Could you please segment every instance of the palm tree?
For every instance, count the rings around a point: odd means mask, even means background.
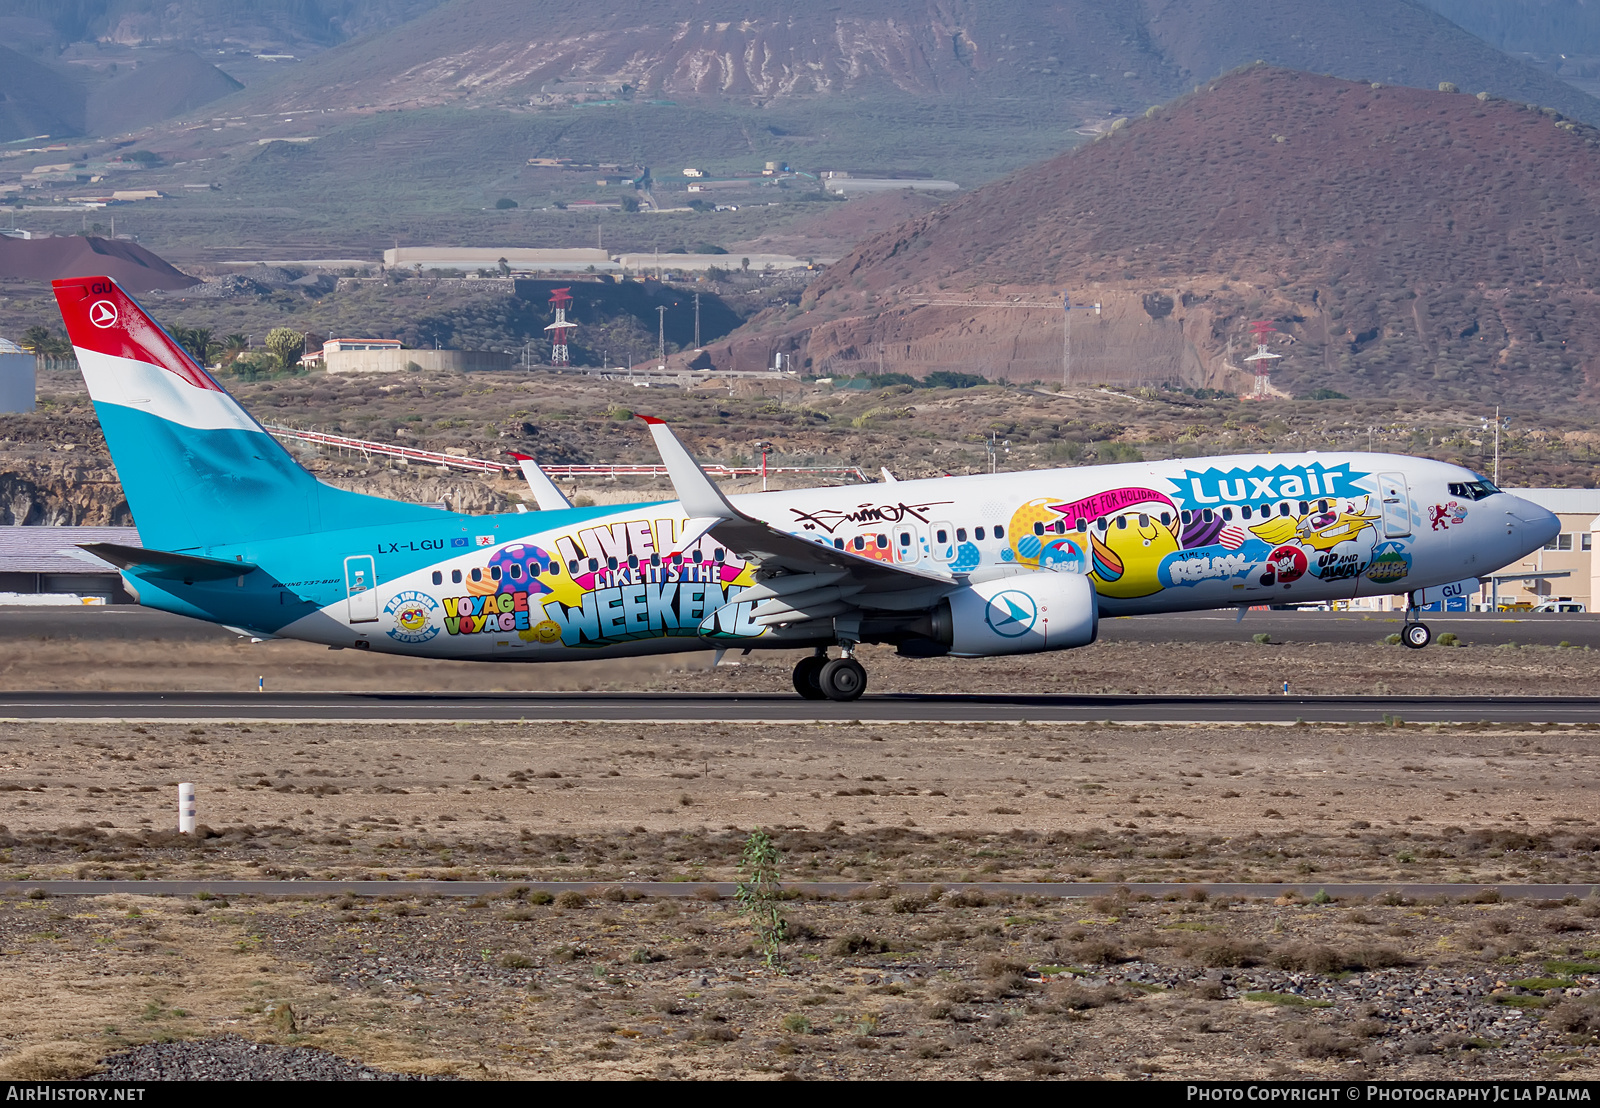
[[[41,325],[35,325],[28,328],[23,334],[19,345],[26,351],[39,356],[47,356],[50,348],[53,344],[53,336],[49,328]]]
[[[212,340],[212,330],[208,328],[187,328],[180,342],[202,367],[209,364],[209,355],[213,345]]]

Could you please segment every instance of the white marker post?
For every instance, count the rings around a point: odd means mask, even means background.
[[[179,783],[178,788],[178,829],[180,833],[190,834],[195,831],[197,811],[196,794],[196,786],[192,783]]]

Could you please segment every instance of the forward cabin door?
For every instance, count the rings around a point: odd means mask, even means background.
[[[375,563],[373,556],[353,556],[344,559],[347,594],[347,622],[352,624],[378,621]]]
[[[1408,485],[1404,473],[1383,473],[1378,477],[1384,524],[1385,536],[1392,538],[1410,535],[1412,530]]]

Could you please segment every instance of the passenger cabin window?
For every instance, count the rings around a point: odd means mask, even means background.
[[[1182,524],[1186,526],[1190,524],[1192,518],[1191,513],[1188,509],[1180,511],[1180,520]]]
[[[439,585],[443,583],[443,576],[441,571],[436,570],[432,572],[431,578],[434,585]]]
[[[1253,511],[1251,506],[1246,505],[1241,507],[1241,515],[1244,520],[1248,520],[1252,518]]]
[[[1222,509],[1221,514],[1224,521],[1231,521],[1233,518],[1233,509],[1230,507],[1226,507]],[[1165,513],[1163,513],[1163,523],[1167,522]]]
[[[839,550],[845,550],[845,545],[844,540],[836,537],[833,541],[834,547]]]
[[[1043,522],[1034,522],[1034,532],[1036,536],[1042,536],[1045,532],[1045,526]],[[944,531],[939,532],[939,542],[945,542]]]
[[[1128,517],[1126,515],[1117,517],[1116,522],[1117,529],[1126,529]]]
[[[483,576],[482,569],[474,567],[470,572],[471,580],[474,582],[481,582]]]
[[[903,548],[909,548],[911,541],[911,536],[909,532],[903,531],[899,533],[899,545]]]
[[[949,542],[948,533],[946,529],[941,528],[935,531],[936,537],[936,541],[941,544],[945,544]],[[1035,523],[1035,533],[1041,536],[1044,532],[1042,523]]]
[[[1289,516],[1291,513],[1291,505],[1287,502],[1281,502],[1279,506],[1279,515],[1285,517]]]
[[[1205,523],[1213,522],[1215,518],[1213,510],[1209,508],[1203,509],[1202,516]]]
[[[614,571],[618,569],[620,564],[618,560],[614,555],[607,558],[607,568]]]
[[[875,544],[878,549],[887,549],[889,546],[889,541],[887,535],[879,533],[875,538]]]
[[[459,584],[462,582],[462,571],[459,569],[453,569],[451,572],[451,577],[452,583]]]
[[[864,550],[866,545],[864,537],[858,535],[853,538],[852,543],[853,548],[858,551]]]
[[[597,559],[591,557],[588,561],[588,571],[593,572],[598,571],[599,567],[599,563]]]
[[[963,542],[967,541],[967,532],[965,528],[957,528],[956,533],[957,542]]]
[[[1075,530],[1080,533],[1086,532],[1088,528],[1088,521],[1081,517],[1080,517],[1075,520]]]
[[[1171,514],[1168,512],[1162,512],[1159,517],[1161,523],[1165,526],[1171,527]]]
[[[981,527],[977,527],[974,531],[974,537],[976,541],[984,541],[985,537],[985,528]]]
[[[523,570],[521,565],[513,562],[509,567],[509,572],[511,580],[520,580],[523,575]]]
[[[993,537],[998,540],[1004,538],[1005,534],[1003,526],[997,525],[993,528]]]
[[[497,581],[501,579],[502,575],[501,567],[497,566],[490,567],[490,576],[492,580]]]

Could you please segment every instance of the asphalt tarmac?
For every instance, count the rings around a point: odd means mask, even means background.
[[[1241,622],[1234,609],[1161,615],[1111,618],[1101,621],[1100,638],[1109,641],[1151,642],[1173,640],[1198,643],[1248,641],[1257,633],[1268,633],[1275,642],[1370,643],[1401,630],[1402,614],[1298,611],[1248,611]],[[32,638],[66,639],[92,637],[101,641],[229,641],[238,638],[233,631],[196,620],[130,605],[85,607],[0,606],[0,642]],[[1423,615],[1436,636],[1450,630],[1469,644],[1495,646],[1507,643],[1600,648],[1600,615],[1540,613],[1442,613]]]
[[[633,722],[728,723],[861,722],[914,725],[957,722],[1294,724],[1299,722],[1361,724],[1405,723],[1600,724],[1600,697],[1246,696],[1087,695],[1011,696],[884,694],[845,703],[808,701],[788,694],[574,693],[439,694],[433,693],[208,693],[0,692],[0,720],[232,721],[465,722]]]

